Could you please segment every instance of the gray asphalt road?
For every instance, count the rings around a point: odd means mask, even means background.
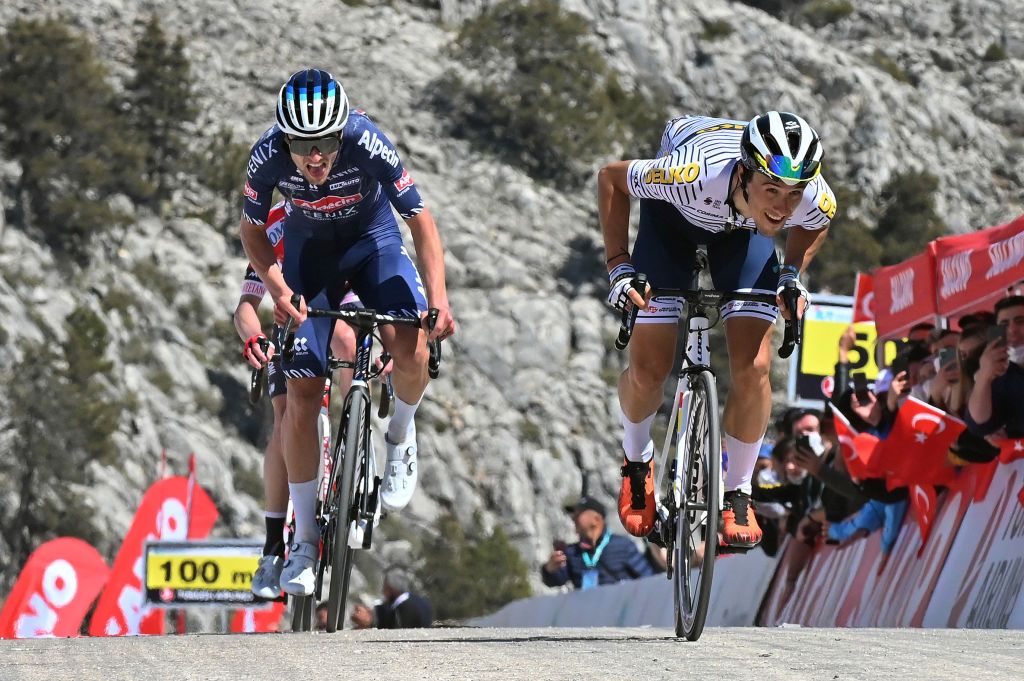
[[[331,634],[201,635],[107,639],[88,638],[0,641],[0,679],[6,681],[203,679],[208,680],[267,679],[290,681],[313,679],[399,679],[403,681],[453,679],[532,681],[542,680],[727,679],[765,681],[776,679],[876,680],[957,679],[1024,679],[1024,631],[814,629],[786,628],[772,629],[708,629],[698,643],[681,642],[662,629],[451,629],[351,632]]]

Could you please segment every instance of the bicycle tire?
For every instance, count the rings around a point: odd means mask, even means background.
[[[352,390],[343,423],[344,429],[344,440],[339,436],[336,448],[335,466],[340,465],[341,474],[334,492],[335,524],[335,536],[330,558],[331,575],[328,605],[327,631],[331,633],[337,630],[344,614],[354,552],[348,545],[348,536],[355,494],[355,476],[357,464],[363,457],[362,449],[367,446],[368,426],[367,420],[368,394],[356,388]]]
[[[673,579],[675,630],[678,637],[696,642],[703,630],[710,600],[715,557],[717,552],[720,509],[721,466],[720,429],[715,376],[706,370],[693,376],[689,381],[690,398],[687,402],[686,424],[676,447],[683,446],[682,457],[678,463],[682,484],[682,506],[678,509],[675,525]],[[694,557],[701,542],[703,546],[703,556],[699,565],[694,565]]]

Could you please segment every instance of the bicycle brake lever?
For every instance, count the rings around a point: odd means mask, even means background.
[[[616,350],[623,350],[628,344],[632,334],[639,308],[634,304],[631,303],[624,307],[619,331],[615,343]],[[642,297],[646,293],[647,281],[647,275],[638,272],[631,282],[631,287],[639,292]]]
[[[294,345],[295,333],[293,329],[294,323],[294,319],[289,317],[283,330],[284,338],[282,353],[282,357],[285,362],[291,363],[294,359]],[[293,294],[290,300],[291,305],[296,308],[299,304],[301,299],[299,294]]]
[[[261,368],[252,370],[250,380],[249,399],[250,403],[254,405],[258,403],[262,395],[263,389],[263,379],[265,368],[261,367]]]
[[[795,282],[791,281],[785,283],[781,296],[784,304],[791,317],[785,322],[784,339],[777,356],[784,359],[790,357],[795,347],[801,342],[800,321],[797,317],[798,303],[800,296],[800,292]]]
[[[436,379],[439,375],[439,370],[441,359],[441,343],[440,339],[435,339],[428,342],[429,357],[428,362],[428,374],[431,379]],[[431,308],[428,313],[427,321],[428,325],[428,332],[433,331],[436,324],[439,313],[438,308]]]

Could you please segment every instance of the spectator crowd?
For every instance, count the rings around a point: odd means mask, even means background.
[[[991,311],[979,311],[957,318],[955,328],[938,328],[929,323],[914,326],[888,366],[872,381],[852,370],[851,359],[857,337],[852,324],[838,342],[833,394],[824,409],[788,408],[774,421],[775,443],[765,444],[754,472],[753,493],[759,523],[764,533],[760,548],[774,556],[788,535],[795,543],[793,579],[799,574],[801,555],[808,559],[818,542],[842,544],[881,530],[883,551],[890,551],[908,510],[909,487],[929,484],[940,490],[962,467],[991,462],[1012,442],[1024,438],[1024,296],[1016,295],[1000,299]],[[604,505],[588,495],[565,508],[576,526],[577,542],[556,541],[549,558],[539,571],[547,586],[571,585],[579,589],[642,577],[664,569],[664,557],[654,545],[643,554],[630,539],[611,533],[606,524]],[[921,408],[957,424],[955,439],[929,438],[945,430],[945,426],[928,434],[916,433],[931,451],[927,458],[898,445],[902,422],[916,425]],[[872,455],[884,450],[884,461],[866,465]],[[913,467],[899,458],[918,457]]]
[[[786,534],[812,548],[819,541],[840,544],[881,529],[883,549],[889,551],[895,541],[908,506],[908,488],[917,484],[941,487],[962,467],[995,461],[1007,444],[1024,437],[1024,295],[999,299],[992,311],[978,311],[958,318],[955,330],[920,324],[912,328],[890,365],[871,383],[851,370],[850,357],[856,338],[851,324],[839,341],[833,396],[824,410],[789,408],[776,421],[777,440],[756,472],[753,495],[765,536],[761,546],[770,554],[776,552]],[[917,435],[931,449],[928,458],[897,445],[886,447],[886,439],[896,438],[901,418],[912,425],[918,421],[906,415],[921,413],[923,403],[961,429],[953,440]],[[886,452],[882,466],[864,466],[874,450]],[[860,432],[873,437],[866,443],[857,436]],[[898,458],[916,456],[913,465]],[[893,469],[904,470],[902,476],[893,474]]]

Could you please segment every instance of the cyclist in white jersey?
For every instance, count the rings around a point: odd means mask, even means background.
[[[681,299],[647,298],[650,288],[689,288],[697,244],[706,244],[713,283],[718,290],[779,294],[787,281],[795,281],[801,293],[797,313],[801,316],[809,298],[798,279],[822,244],[837,206],[834,194],[820,174],[822,148],[817,133],[798,115],[771,111],[746,122],[703,117],[683,117],[671,120],[664,131],[658,158],[615,162],[603,167],[598,176],[598,204],[611,286],[608,302],[619,311],[630,302],[640,308],[629,348],[629,364],[618,381],[625,457],[619,501],[619,516],[628,532],[641,537],[650,533],[655,522],[653,444],[649,428],[663,399],[663,384],[673,366]],[[722,539],[733,546],[752,547],[762,537],[750,503],[751,477],[771,411],[770,342],[779,307],[735,301],[722,308],[733,384],[724,408],[723,427],[728,463],[722,519]],[[630,197],[640,198],[640,229],[631,253],[628,234]],[[783,264],[778,262],[773,238],[786,230]],[[635,291],[632,284],[636,272],[648,274],[649,290]]]

